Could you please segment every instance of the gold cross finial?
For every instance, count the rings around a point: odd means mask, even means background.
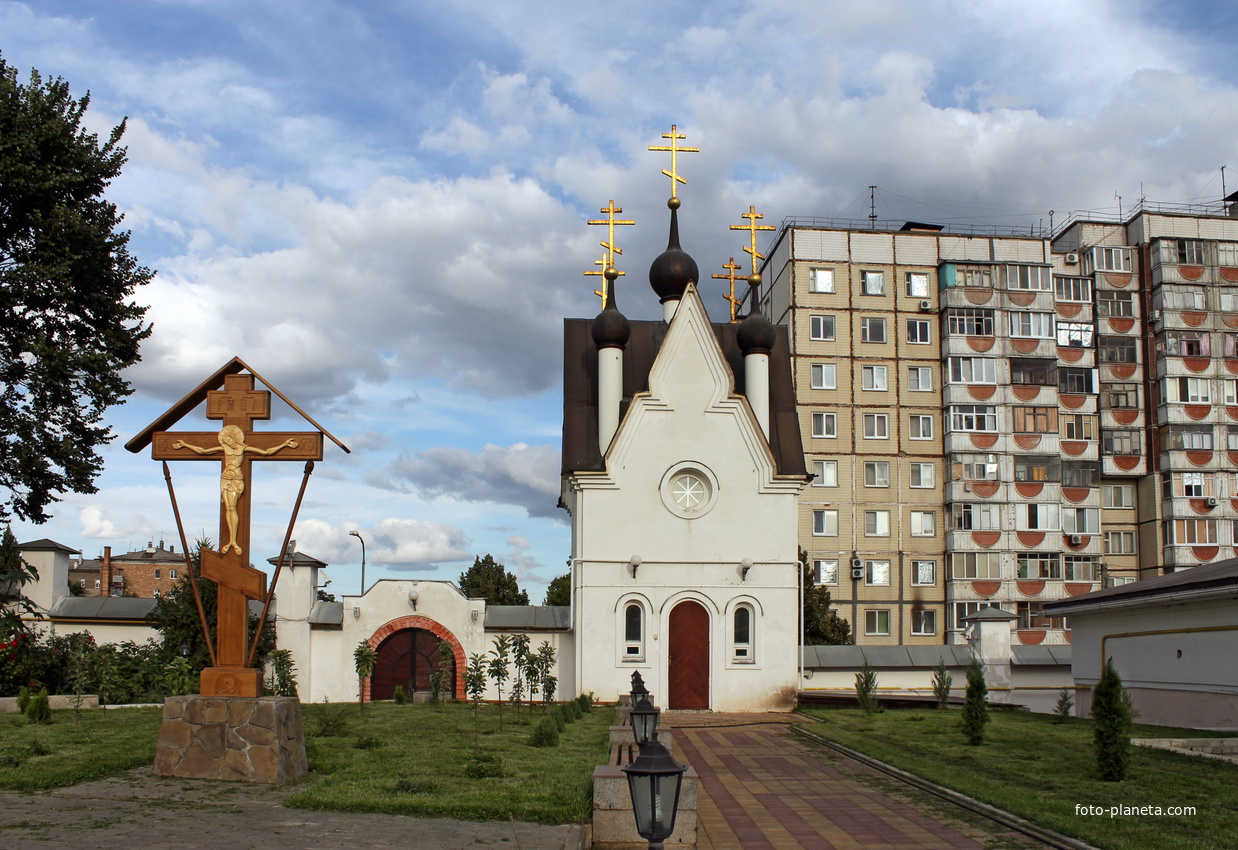
[[[612,198],[606,207],[598,211],[607,214],[607,219],[599,219],[587,220],[587,225],[606,225],[608,229],[608,238],[599,243],[607,251],[601,260],[595,261],[595,265],[600,265],[603,269],[596,271],[584,271],[585,276],[595,276],[600,275],[604,277],[601,290],[595,290],[595,294],[601,298],[604,310],[608,300],[608,286],[609,282],[605,274],[606,270],[614,268],[614,258],[616,254],[622,255],[622,250],[616,245],[614,235],[614,226],[619,225],[635,225],[634,220],[616,220],[615,215],[623,212],[622,208],[616,206]],[[616,271],[616,276],[626,275],[621,271]]]
[[[670,133],[665,133],[660,136],[670,141],[670,145],[661,145],[649,146],[648,150],[656,152],[671,152],[671,170],[662,169],[662,173],[671,179],[672,190],[671,195],[672,200],[677,199],[677,184],[682,183],[686,184],[686,180],[679,175],[677,169],[677,153],[700,152],[700,148],[679,146],[676,142],[686,139],[685,135],[677,132],[677,125],[672,125]]]
[[[748,230],[750,234],[750,245],[743,247],[744,252],[751,254],[752,272],[754,276],[758,274],[758,259],[765,259],[765,255],[759,252],[756,247],[757,231],[774,231],[776,227],[769,225],[757,225],[757,219],[763,219],[763,214],[756,213],[755,206],[750,205],[749,211],[740,216],[749,220],[747,224],[730,226],[730,230]]]
[[[730,317],[730,321],[735,323],[737,309],[743,299],[735,297],[735,292],[736,272],[742,267],[735,263],[735,258],[730,256],[728,264],[723,264],[723,268],[727,269],[729,273],[723,274],[716,273],[711,275],[713,279],[729,280],[729,293],[723,295],[724,300],[729,301]]]
[[[600,297],[602,301],[602,309],[606,308],[609,298],[609,285],[612,277],[605,275],[608,269],[613,271],[614,277],[625,276],[627,272],[614,269],[613,265],[608,265],[607,256],[603,255],[601,259],[595,261],[594,264],[603,268],[596,270],[587,270],[582,273],[586,276],[603,276],[602,289],[594,289],[594,294]]]

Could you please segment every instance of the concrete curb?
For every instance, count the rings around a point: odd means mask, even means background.
[[[1060,850],[1099,850],[1093,846],[1018,817],[1012,814],[936,784],[825,738],[814,732],[798,725],[789,725],[793,733],[815,741],[845,756],[906,783],[1026,835]]]

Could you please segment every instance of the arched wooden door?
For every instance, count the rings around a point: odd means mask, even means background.
[[[404,629],[389,636],[380,645],[371,687],[371,700],[393,699],[395,685],[401,686],[408,695],[418,691],[427,692],[431,690],[430,674],[439,670],[439,637],[424,629]],[[443,687],[443,692],[450,697],[454,692],[454,662]]]
[[[670,613],[668,651],[668,708],[673,709],[709,709],[710,661],[709,617],[705,608],[695,601],[687,600],[676,605]]]

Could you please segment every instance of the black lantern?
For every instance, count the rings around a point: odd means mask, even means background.
[[[665,747],[655,741],[641,748],[638,758],[631,765],[622,768],[628,778],[637,832],[656,850],[661,850],[664,841],[673,833],[683,775],[686,768],[677,764]]]
[[[633,672],[631,678],[632,686],[630,694],[630,706],[635,707],[641,697],[646,697],[650,694],[643,681],[643,678],[638,670]]]
[[[188,657],[190,652],[190,648],[187,642],[183,642],[179,649],[179,654],[183,657]]]
[[[656,732],[660,714],[660,710],[651,704],[646,696],[642,695],[639,701],[631,709],[629,716],[636,744],[641,748],[656,740]]]

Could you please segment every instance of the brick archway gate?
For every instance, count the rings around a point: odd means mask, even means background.
[[[404,616],[391,621],[378,628],[366,642],[377,651],[386,639],[402,631],[409,630],[423,630],[431,633],[451,646],[455,665],[453,695],[455,699],[462,700],[466,699],[463,677],[467,662],[462,646],[452,633],[438,622],[422,616]],[[373,676],[365,685],[366,700],[370,701]]]

